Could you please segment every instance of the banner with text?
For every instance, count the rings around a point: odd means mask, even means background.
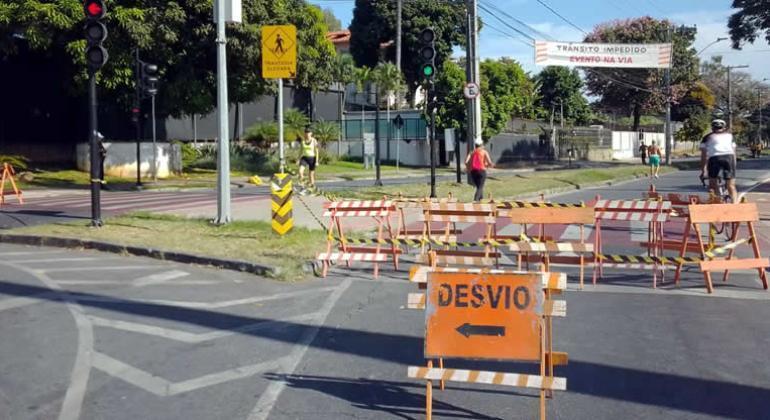
[[[594,67],[633,68],[670,68],[672,60],[672,47],[671,43],[659,44],[615,44],[562,42],[554,41],[535,41],[535,64],[541,66],[571,66]]]

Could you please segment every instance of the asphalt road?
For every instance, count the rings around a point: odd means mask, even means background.
[[[367,268],[336,269],[329,278],[286,284],[232,272],[93,252],[0,245],[0,419],[9,419],[373,419],[424,418],[424,384],[406,378],[406,366],[423,364],[424,312],[401,309],[414,286],[404,281],[407,273],[388,270],[376,281]],[[699,272],[686,272],[681,287],[651,288],[649,273],[613,271],[597,286],[575,291],[573,274],[567,295],[568,317],[555,321],[555,349],[570,353],[570,365],[557,369],[557,375],[567,377],[567,392],[559,392],[548,402],[549,418],[578,419],[663,418],[667,419],[766,418],[770,408],[770,371],[764,350],[770,345],[770,293],[761,289],[754,275],[736,275],[712,296],[706,295]],[[434,415],[439,419],[537,418],[537,394],[521,389],[450,383],[447,390],[434,392]],[[608,188],[580,191],[559,197],[560,201],[587,200],[598,193],[607,198],[632,198],[648,187],[645,179]],[[657,180],[658,190],[694,191],[700,188],[695,173],[677,173]],[[447,366],[515,372],[536,372],[532,364],[448,361]],[[741,186],[770,175],[766,160],[740,170]]]

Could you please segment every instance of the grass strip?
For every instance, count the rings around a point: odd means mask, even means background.
[[[12,229],[6,233],[25,235],[40,235],[101,241],[126,246],[138,246],[219,258],[253,262],[279,268],[278,280],[296,281],[307,277],[302,268],[305,262],[314,258],[316,253],[323,249],[326,243],[325,232],[296,227],[282,238],[274,234],[269,223],[257,221],[237,221],[220,227],[207,220],[148,213],[132,213],[107,219],[104,226],[96,230],[83,222],[50,224]]]

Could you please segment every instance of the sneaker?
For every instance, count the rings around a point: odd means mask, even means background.
[[[656,178],[660,178],[659,177],[657,174],[653,176]]]

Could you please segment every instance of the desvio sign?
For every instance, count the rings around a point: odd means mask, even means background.
[[[426,325],[425,358],[446,357],[505,360],[540,360],[540,353],[542,312],[544,296],[541,277],[538,273],[528,274],[495,274],[443,273],[433,272],[428,274],[428,296],[426,304]]]

